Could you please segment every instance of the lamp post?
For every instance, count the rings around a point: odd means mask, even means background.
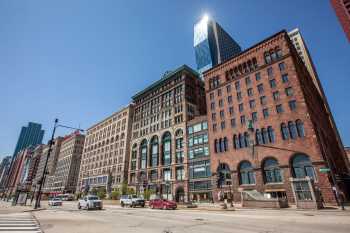
[[[167,195],[167,201],[169,198],[168,199],[169,194],[169,191],[170,181],[166,181]]]
[[[81,129],[63,125],[59,125],[58,122],[59,120],[56,118],[54,122],[54,127],[52,132],[51,139],[49,142],[49,148],[45,162],[44,168],[43,171],[39,184],[38,192],[36,198],[34,209],[36,209],[40,207],[40,206],[42,187],[45,182],[46,176],[46,171],[49,158],[51,153],[52,147],[54,143],[54,138],[56,130],[59,127],[76,130],[83,132],[85,130]]]

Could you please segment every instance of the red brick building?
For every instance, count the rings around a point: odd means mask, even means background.
[[[349,42],[350,42],[350,0],[331,0],[331,3],[341,24],[344,31],[347,37]]]
[[[289,203],[294,203],[294,197],[290,181],[291,177],[297,178],[310,177],[314,180],[316,188],[321,191],[325,203],[336,203],[332,188],[336,179],[338,188],[349,194],[345,180],[349,175],[349,164],[343,147],[340,148],[325,109],[323,99],[319,94],[305,66],[290,40],[286,31],[282,31],[245,50],[240,54],[204,73],[208,119],[209,138],[212,176],[221,177],[217,175],[222,173],[221,188],[212,191],[215,200],[219,199],[218,194],[224,192],[233,194],[234,201],[239,201],[241,197],[240,190],[256,190],[263,193],[268,193],[273,197],[286,197]],[[321,173],[319,169],[330,167],[331,173]]]

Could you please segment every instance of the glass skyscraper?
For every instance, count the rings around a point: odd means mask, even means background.
[[[44,134],[44,130],[41,129],[42,125],[37,123],[29,122],[27,127],[22,127],[18,141],[13,156],[15,157],[19,151],[26,148],[30,146],[35,146],[42,143],[42,141]]]
[[[223,29],[220,25],[213,20],[208,18],[207,16],[204,16],[199,22],[194,25],[194,44],[195,56],[197,65],[197,69],[200,74],[209,69],[225,61],[241,52],[241,48],[236,41],[232,39],[230,35],[226,32]]]

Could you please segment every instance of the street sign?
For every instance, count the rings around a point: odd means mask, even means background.
[[[330,169],[326,167],[323,167],[318,170],[322,173],[326,173],[330,172]]]

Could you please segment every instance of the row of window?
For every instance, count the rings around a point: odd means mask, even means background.
[[[281,130],[282,140],[286,140],[290,138],[295,139],[298,137],[302,138],[305,137],[305,133],[304,126],[303,122],[299,119],[295,121],[290,121],[286,124],[287,123],[281,123]],[[274,130],[270,125],[266,128],[256,129],[255,132],[255,141],[256,145],[261,145],[265,144],[274,143],[276,139],[275,135]],[[247,148],[255,142],[250,140],[249,132],[243,132],[245,133],[233,134],[233,145],[234,149]],[[226,136],[222,138],[216,139],[214,141],[214,149],[215,153],[225,152],[228,151],[228,140]]]
[[[300,178],[309,177],[312,179],[316,179],[315,172],[310,159],[308,155],[302,154],[296,154],[291,161],[291,166],[292,176],[295,178]],[[283,182],[283,175],[282,171],[279,166],[278,161],[274,158],[268,158],[263,161],[262,167],[264,183],[279,183]],[[252,165],[249,161],[243,161],[238,165],[238,170],[239,184],[242,185],[252,184],[256,184],[256,177],[254,169]],[[219,181],[219,185],[226,185],[232,182],[231,176],[231,172],[227,164],[219,164],[218,171],[219,177],[223,177],[223,179]]]

